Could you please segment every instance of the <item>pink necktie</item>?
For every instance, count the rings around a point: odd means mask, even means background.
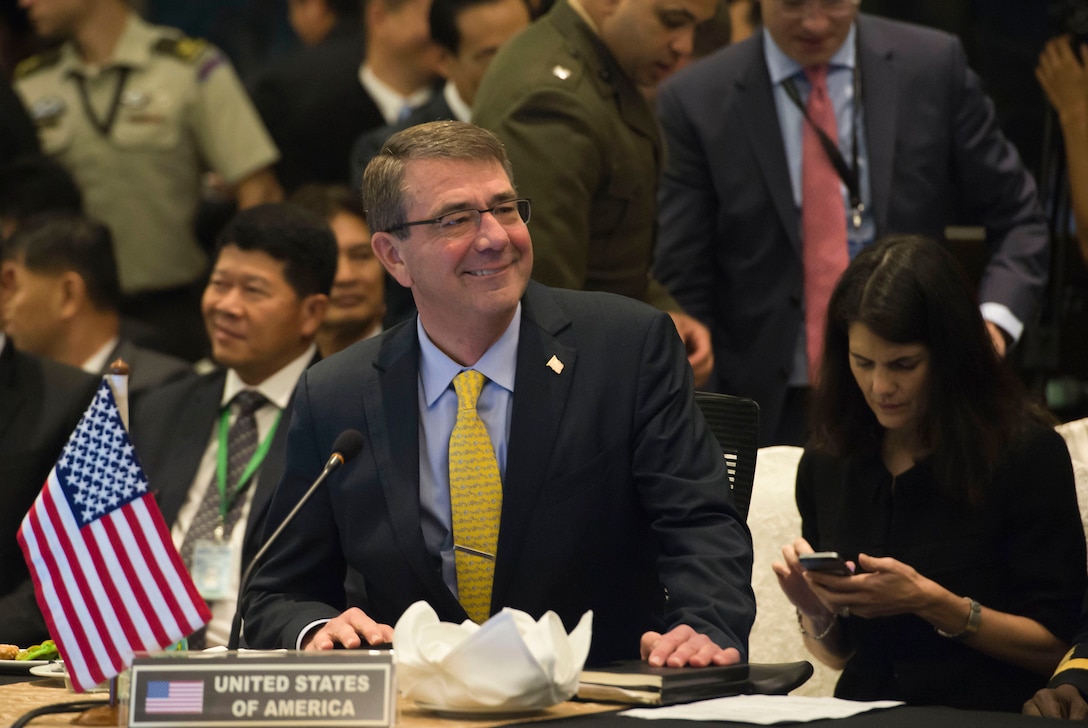
[[[810,385],[816,385],[829,300],[836,283],[848,264],[847,238],[845,208],[838,174],[821,145],[818,134],[806,121],[802,127],[802,236],[808,365]],[[806,108],[808,118],[837,143],[838,133],[833,107],[828,96],[826,81],[828,66],[822,65],[804,69],[811,86]]]

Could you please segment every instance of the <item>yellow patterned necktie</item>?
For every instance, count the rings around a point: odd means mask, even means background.
[[[485,378],[479,371],[469,370],[456,375],[453,382],[458,399],[458,411],[449,446],[449,474],[456,570],[459,598],[469,617],[476,623],[483,623],[489,616],[502,501],[502,485],[498,465],[493,446],[484,424],[475,409]]]

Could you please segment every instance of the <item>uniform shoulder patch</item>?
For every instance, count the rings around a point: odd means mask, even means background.
[[[14,74],[15,79],[20,79],[31,75],[39,71],[53,66],[57,64],[61,57],[61,49],[58,47],[30,56],[19,63],[16,67]]]
[[[188,63],[194,63],[210,46],[206,40],[183,37],[164,37],[157,40],[153,46],[154,52],[173,57]]]

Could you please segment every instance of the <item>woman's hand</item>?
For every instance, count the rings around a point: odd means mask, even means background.
[[[784,545],[781,550],[784,561],[776,561],[772,563],[772,569],[776,575],[780,586],[789,600],[801,613],[812,616],[817,616],[828,611],[812,591],[804,578],[805,570],[800,564],[799,558],[801,554],[814,553],[811,546],[805,539],[801,538],[789,544]]]
[[[851,577],[837,577],[816,573],[810,573],[806,575],[812,590],[822,602],[834,611],[868,618],[889,616],[917,612],[928,604],[934,583],[919,574],[915,569],[894,558],[877,558],[859,553],[860,572]]]

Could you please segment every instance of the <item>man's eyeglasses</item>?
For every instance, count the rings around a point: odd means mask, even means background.
[[[860,4],[860,0],[777,0],[782,15],[794,18],[802,18],[807,15],[809,11],[818,8],[823,14],[833,17],[839,17],[848,15],[854,12]]]
[[[491,213],[500,224],[506,227],[529,222],[531,211],[531,198],[518,198],[499,203],[492,208],[480,210],[476,209],[467,209],[451,212],[433,219],[406,222],[388,229],[390,233],[412,226],[433,225],[442,236],[452,240],[464,237],[479,230],[483,213]]]

